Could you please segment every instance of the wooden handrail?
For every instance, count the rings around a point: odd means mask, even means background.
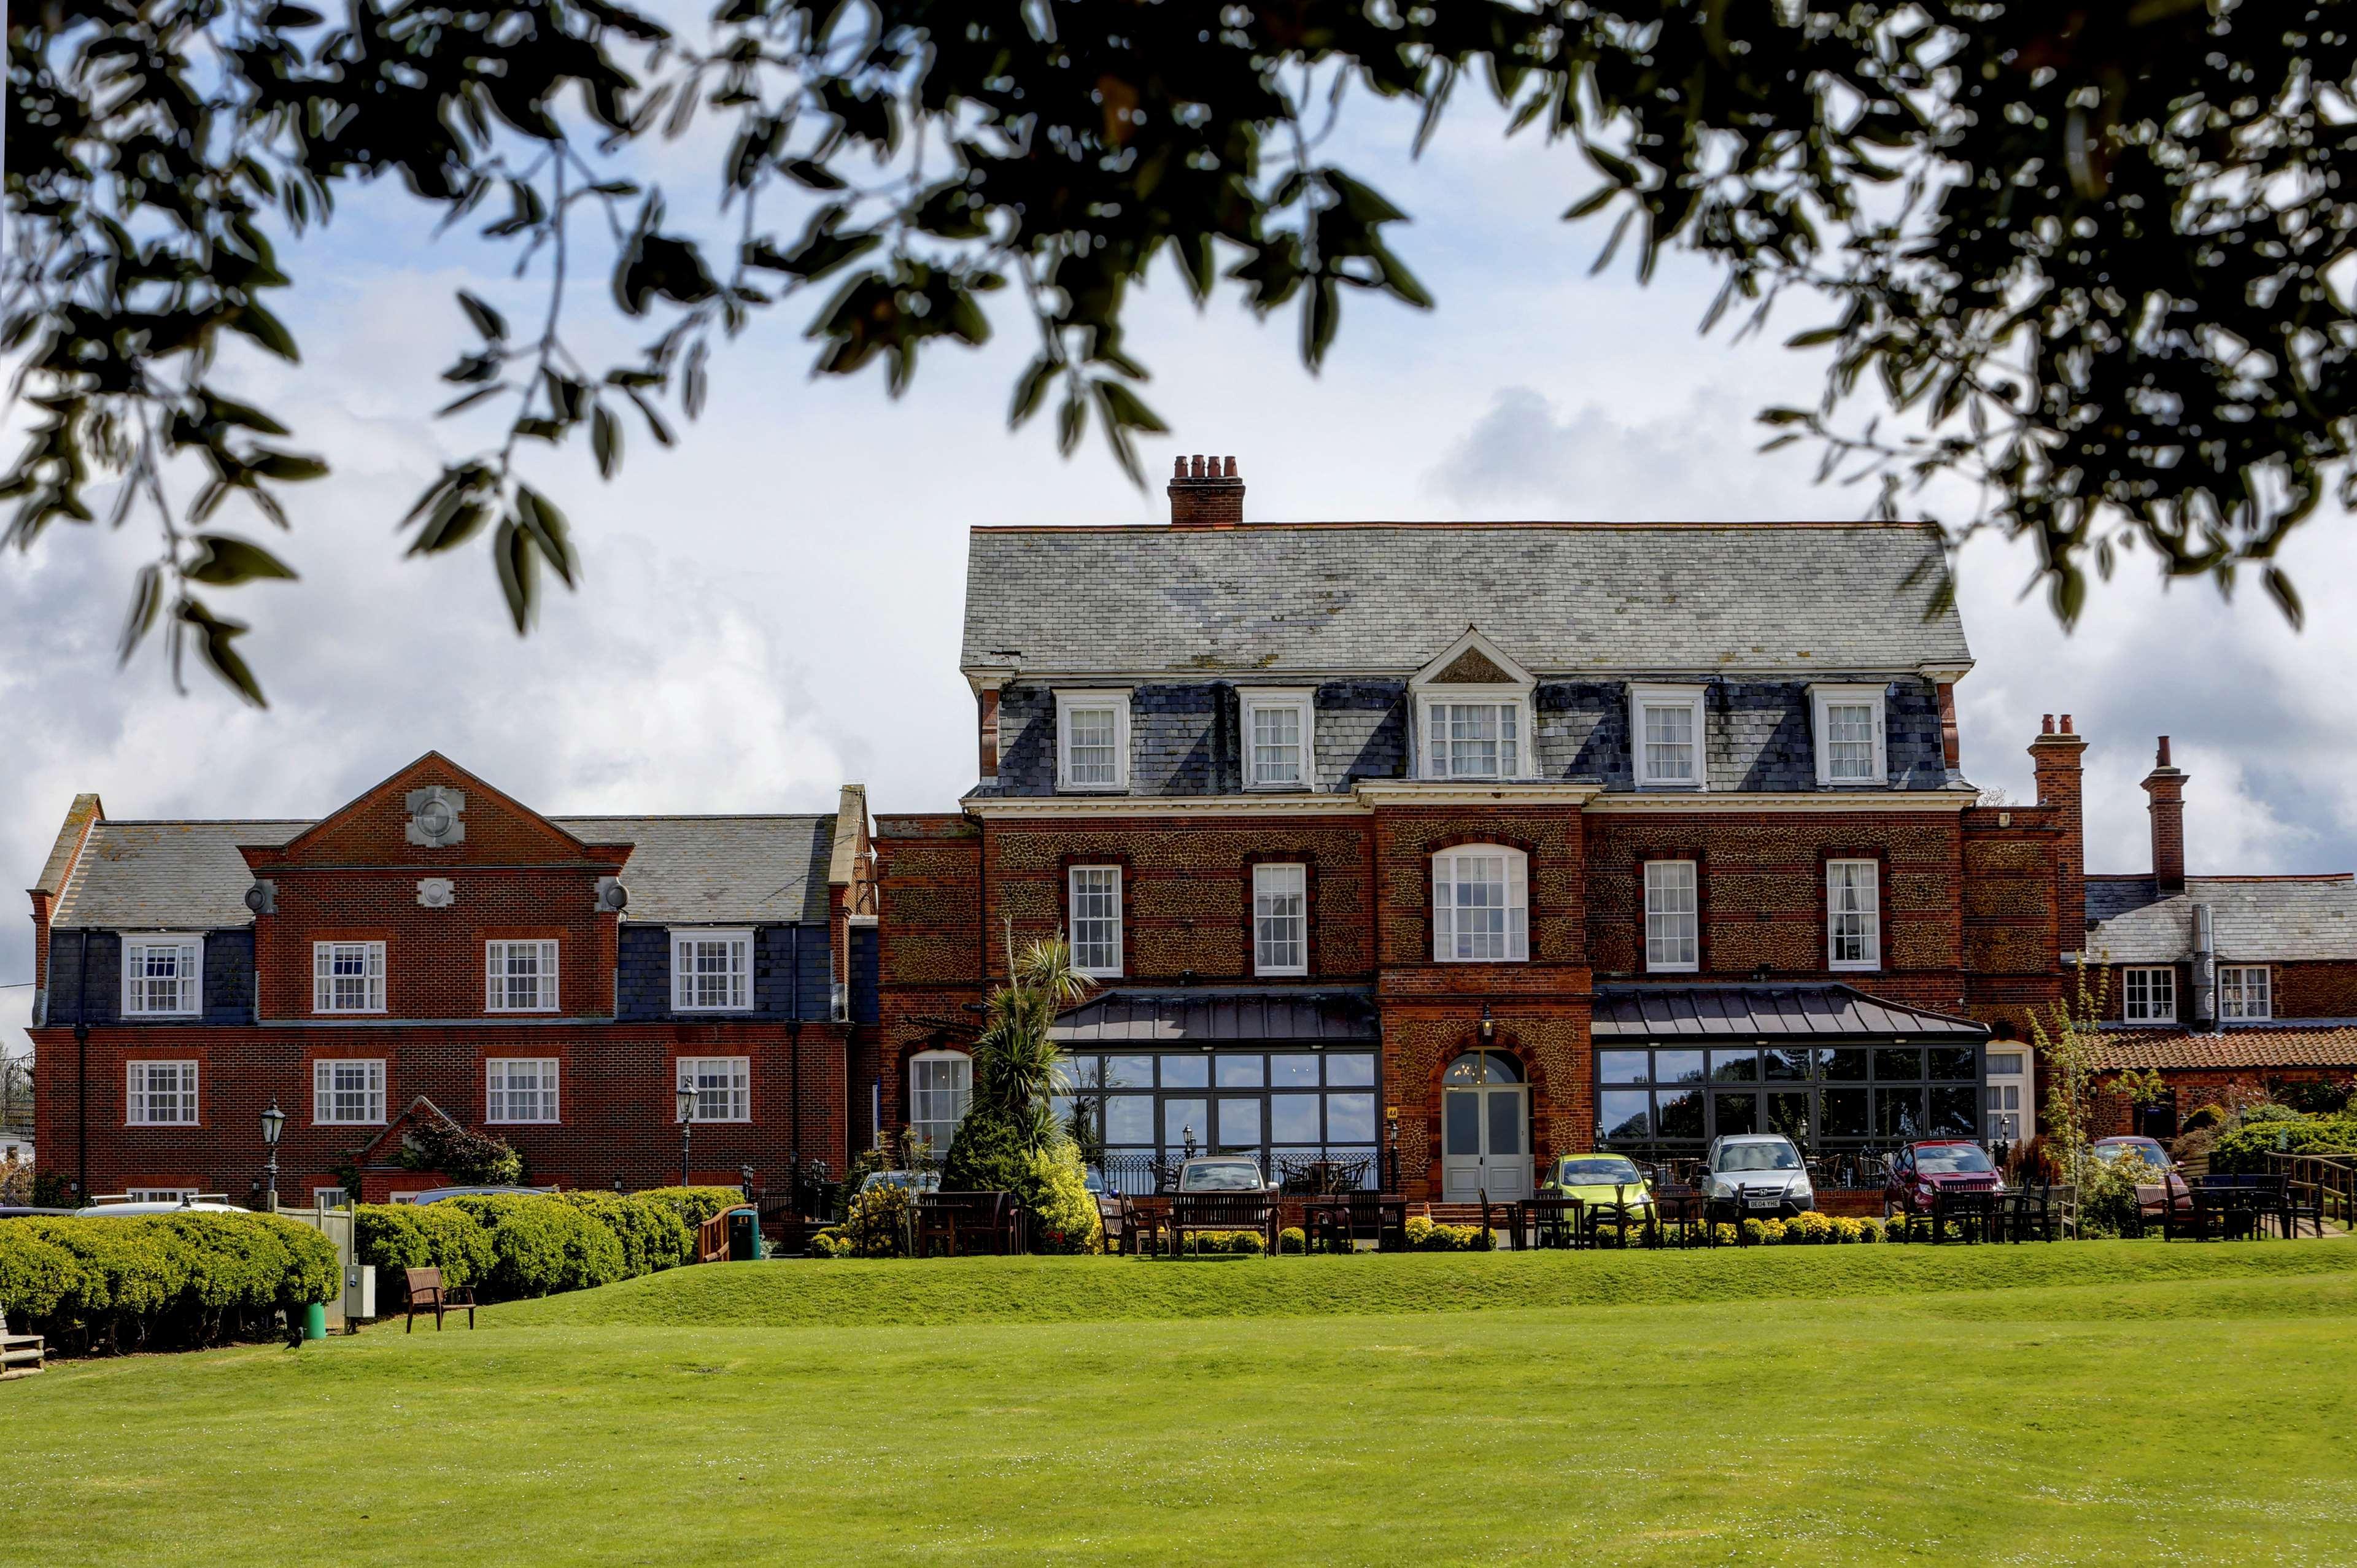
[[[2276,1173],[2284,1176],[2291,1192],[2313,1203],[2316,1211],[2328,1222],[2337,1224],[2345,1230],[2357,1229],[2357,1155],[2270,1153],[2268,1156]]]

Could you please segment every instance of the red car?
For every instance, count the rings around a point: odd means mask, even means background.
[[[2090,1154],[2109,1165],[2132,1154],[2158,1173],[2167,1190],[2168,1207],[2180,1213],[2190,1213],[2193,1207],[2190,1187],[2164,1146],[2149,1137],[2124,1135],[2102,1138],[2090,1144]],[[2157,1194],[2139,1192],[2140,1208],[2146,1219],[2158,1219],[2164,1216]]]
[[[1943,1191],[1994,1191],[2002,1187],[2002,1177],[1980,1145],[1964,1140],[1922,1141],[1904,1146],[1891,1161],[1883,1202],[1886,1219],[1894,1213],[1929,1215],[1936,1195]]]

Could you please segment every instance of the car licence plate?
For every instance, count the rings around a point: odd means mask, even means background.
[[[1781,1195],[1749,1194],[1746,1197],[1746,1206],[1751,1208],[1776,1208],[1781,1203]]]

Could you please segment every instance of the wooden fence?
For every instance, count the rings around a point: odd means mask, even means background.
[[[2304,1202],[2312,1202],[2325,1221],[2346,1230],[2357,1229],[2357,1155],[2272,1154],[2269,1157],[2276,1173],[2287,1176],[2292,1193]]]

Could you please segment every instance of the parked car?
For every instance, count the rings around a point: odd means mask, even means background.
[[[1624,1155],[1599,1153],[1561,1155],[1540,1187],[1546,1196],[1578,1198],[1587,1206],[1609,1205],[1617,1200],[1626,1202],[1641,1220],[1650,1220],[1652,1202],[1650,1187],[1635,1163]]]
[[[1813,1189],[1801,1155],[1790,1139],[1777,1133],[1723,1134],[1712,1141],[1706,1155],[1701,1186],[1706,1197],[1717,1204],[1732,1205],[1745,1218],[1783,1218],[1815,1208]]]
[[[2097,1139],[2089,1146],[2092,1156],[2111,1165],[2132,1154],[2161,1175],[2161,1183],[2166,1187],[2169,1206],[2180,1213],[2190,1213],[2194,1206],[2190,1186],[2165,1147],[2155,1139],[2141,1136],[2123,1135]],[[2155,1211],[2147,1218],[2161,1218]],[[2147,1210],[2158,1207],[2147,1204]]]
[[[913,1188],[920,1193],[939,1190],[940,1176],[937,1171],[914,1172],[903,1169],[872,1171],[866,1176],[852,1197],[853,1200],[873,1189],[888,1186]]]
[[[74,1211],[79,1218],[129,1218],[162,1216],[185,1213],[217,1213],[243,1214],[253,1212],[242,1207],[210,1199],[186,1198],[182,1199],[106,1202],[88,1206]]]
[[[556,1192],[557,1188],[486,1185],[482,1186],[456,1186],[392,1195],[392,1202],[424,1205],[468,1196],[548,1196]]]
[[[23,1218],[62,1217],[74,1217],[76,1210],[69,1208],[23,1206],[0,1206],[0,1219]]]
[[[1254,1192],[1267,1190],[1268,1185],[1256,1160],[1246,1156],[1200,1156],[1183,1161],[1178,1169],[1176,1190],[1181,1193]]]
[[[1891,1160],[1884,1195],[1884,1218],[1896,1214],[1929,1215],[1939,1192],[1993,1191],[2002,1187],[2002,1177],[1986,1152],[1977,1144],[1961,1140],[1920,1141],[1902,1147]]]

